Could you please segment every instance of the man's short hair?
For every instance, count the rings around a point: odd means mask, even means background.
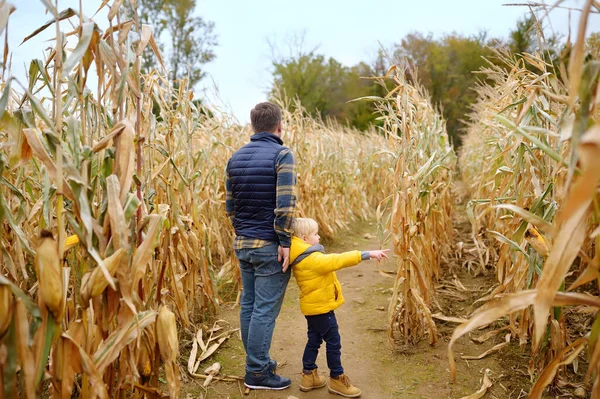
[[[312,233],[318,233],[318,223],[314,219],[308,218],[294,218],[293,223],[293,234],[301,239],[305,235],[309,235]]]
[[[282,115],[280,107],[270,102],[263,102],[258,104],[252,109],[250,114],[252,127],[255,133],[266,132],[275,132],[279,124],[282,119]]]

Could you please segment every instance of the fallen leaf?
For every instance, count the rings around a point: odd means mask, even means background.
[[[510,333],[506,335],[505,342],[498,344],[481,354],[477,356],[461,356],[462,359],[467,360],[478,360],[482,359],[495,352],[496,352],[505,347],[509,344],[510,340]]]
[[[490,369],[486,369],[484,373],[484,376],[482,385],[480,389],[476,392],[470,395],[460,398],[463,399],[479,399],[483,397],[487,391],[488,388],[492,386],[492,383],[490,377],[491,371]]]

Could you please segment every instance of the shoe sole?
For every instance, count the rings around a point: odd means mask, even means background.
[[[291,385],[291,384],[284,387],[273,387],[259,386],[255,386],[244,383],[244,385],[248,388],[255,390],[283,390],[290,387]]]
[[[328,388],[328,390],[331,394],[332,393],[345,397],[353,398],[360,397],[362,393],[363,392],[356,394],[352,395],[346,394],[344,394],[340,392],[334,390],[330,388]]]
[[[299,389],[304,392],[306,392],[310,391],[314,389],[318,389],[323,387],[327,385],[327,381],[320,386],[306,387],[301,386],[303,385],[299,385]]]

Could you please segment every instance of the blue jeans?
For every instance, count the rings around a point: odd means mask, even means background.
[[[270,359],[269,351],[276,319],[280,312],[285,292],[291,273],[291,267],[283,274],[282,265],[278,260],[278,244],[270,244],[261,248],[236,250],[235,252],[240,264],[241,276],[243,288],[241,299],[240,324],[243,344],[246,351],[246,372],[261,373],[267,370]]]
[[[308,324],[308,341],[306,345],[303,357],[303,369],[309,371],[317,368],[316,361],[319,349],[324,340],[326,343],[326,353],[327,363],[331,377],[337,377],[343,374],[344,372],[341,362],[341,341],[336,318],[334,312],[330,311],[329,313],[319,315],[305,316]]]

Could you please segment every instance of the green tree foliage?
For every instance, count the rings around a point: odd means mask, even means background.
[[[279,89],[290,98],[298,98],[303,106],[311,115],[325,119],[330,118],[357,128],[361,130],[365,130],[374,123],[375,119],[373,103],[365,101],[351,101],[358,98],[370,96],[381,96],[385,94],[384,89],[372,80],[366,78],[386,73],[377,69],[377,62],[381,62],[381,54],[373,67],[363,62],[351,67],[345,66],[333,58],[327,58],[312,51],[307,53],[298,52],[297,55],[284,59],[273,61],[274,77],[273,87],[271,91],[273,97]]]
[[[428,91],[434,104],[439,105],[447,122],[448,134],[456,145],[460,145],[460,133],[464,125],[464,121],[469,110],[469,106],[477,97],[472,89],[480,77],[472,71],[477,71],[488,62],[483,57],[490,58],[493,52],[487,45],[484,34],[474,37],[467,37],[454,33],[437,40],[433,39],[432,35],[424,35],[420,33],[411,33],[404,38],[395,50],[396,56],[405,57],[416,72],[419,80]]]
[[[336,112],[335,107],[339,107],[343,99],[344,83],[341,78],[346,72],[344,67],[331,57],[327,61],[323,55],[316,55],[312,52],[285,62],[274,64],[274,72],[275,84],[285,93],[291,96],[297,96],[301,101],[303,106],[312,114],[317,114],[323,117],[332,116]]]
[[[538,22],[533,15],[518,20],[507,41],[493,38],[489,39],[485,33],[474,36],[465,36],[455,33],[446,35],[439,39],[434,39],[432,35],[425,35],[421,33],[410,33],[396,46],[395,55],[407,58],[417,72],[418,78],[430,94],[434,104],[439,105],[447,122],[448,133],[456,146],[460,145],[460,136],[465,127],[470,107],[476,99],[474,88],[481,76],[475,73],[488,63],[495,63],[494,48],[507,47],[518,57],[525,53],[541,52],[548,63],[556,64],[559,60],[560,39],[553,35],[540,34]],[[537,69],[523,58],[524,63],[528,68]],[[558,76],[560,69],[555,67]]]
[[[213,48],[217,45],[216,36],[213,32],[214,28],[214,23],[194,14],[196,7],[196,0],[146,0],[138,2],[138,12],[141,23],[152,25],[154,35],[165,58],[171,79],[176,80],[188,77],[191,88],[204,77],[203,65],[216,57]],[[142,69],[146,72],[159,67],[158,62],[151,49],[147,48],[143,55],[143,62]],[[126,1],[127,7],[125,13],[126,17],[132,14],[131,6]]]
[[[515,29],[511,30],[509,37],[509,48],[514,54],[531,53],[535,51],[538,46],[536,28],[537,27],[536,20],[532,15],[528,17],[520,18],[517,22]]]
[[[170,35],[172,44],[170,58],[171,72],[174,79],[185,76],[189,78],[191,88],[206,75],[200,67],[215,58],[213,47],[217,44],[216,37],[213,33],[214,23],[205,21],[202,17],[193,15],[196,5],[196,0],[171,0],[164,3],[170,5],[166,7],[166,28]]]
[[[317,54],[314,51],[274,62],[274,83],[273,94],[277,87],[291,97],[298,97],[309,113],[325,118],[332,118],[360,129],[367,129],[375,120],[373,104],[367,101],[347,101],[358,98],[372,96],[384,97],[388,90],[366,77],[385,75],[388,65],[382,51],[371,64],[363,62],[351,67],[346,67],[334,59]],[[448,123],[448,132],[456,143],[470,104],[475,100],[475,94],[472,88],[477,80],[477,75],[471,72],[479,69],[487,62],[481,57],[492,55],[492,50],[486,46],[485,36],[473,37],[464,37],[457,34],[448,35],[439,40],[434,40],[432,36],[414,33],[406,36],[394,50],[395,56],[406,57],[410,64],[411,69],[429,92],[434,103],[440,106]]]
[[[558,37],[540,32],[540,25],[534,16],[528,16],[518,20],[515,27],[509,34],[507,39],[488,38],[485,32],[472,36],[450,33],[439,38],[417,32],[406,35],[391,51],[395,58],[403,58],[407,60],[410,75],[421,83],[428,91],[434,104],[440,108],[447,123],[448,134],[455,145],[460,145],[460,135],[464,130],[470,107],[476,99],[474,88],[483,75],[475,73],[483,67],[496,61],[494,48],[508,48],[515,54],[522,57],[524,65],[533,70],[536,66],[528,64],[522,53],[541,52],[548,63],[557,64],[561,58],[561,43]],[[310,114],[326,118],[332,118],[360,129],[366,129],[375,121],[373,104],[367,101],[347,102],[356,98],[371,96],[385,96],[387,89],[364,77],[385,75],[388,64],[381,51],[371,64],[362,62],[351,67],[344,66],[333,58],[327,58],[312,51],[307,53],[297,52],[298,55],[273,61],[274,71],[273,95],[278,87],[290,97],[297,97]],[[597,48],[598,37],[591,36],[588,48]],[[561,69],[557,67],[555,71],[558,76]]]

